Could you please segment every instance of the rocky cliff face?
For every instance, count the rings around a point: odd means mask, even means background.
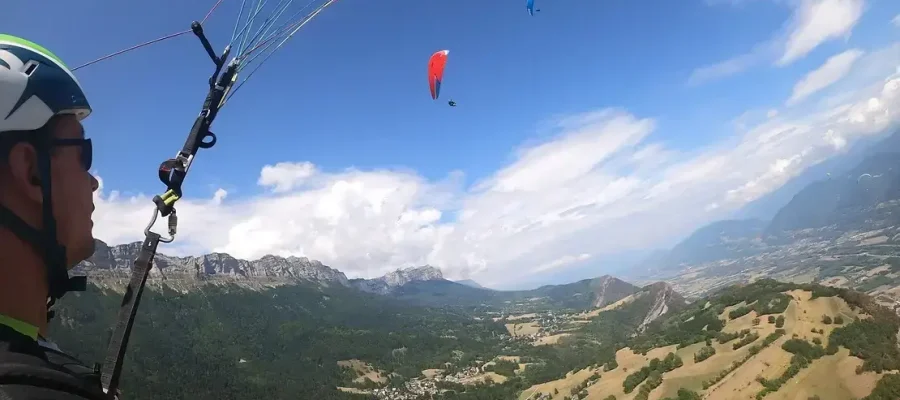
[[[594,279],[591,285],[593,289],[594,298],[592,303],[592,307],[597,308],[602,307],[615,302],[635,292],[637,287],[607,274],[598,278]]]
[[[213,253],[197,257],[175,257],[162,254],[157,255],[148,280],[150,284],[165,282],[169,286],[186,290],[201,283],[233,283],[254,288],[296,283],[300,281],[307,281],[322,285],[351,285],[345,274],[320,262],[303,257],[290,257],[286,258],[269,255],[254,261],[240,260],[223,253]],[[88,274],[91,281],[99,286],[117,289],[124,287],[130,277],[133,261],[138,255],[141,243],[139,242],[115,246],[109,246],[98,239],[94,255],[88,260],[75,267],[74,274]]]
[[[340,285],[380,294],[387,294],[399,287],[414,281],[443,280],[443,275],[438,268],[427,266],[396,270],[378,278],[349,280],[343,272],[306,257],[281,257],[270,255],[251,261],[238,259],[224,253],[213,253],[195,257],[175,257],[157,253],[148,281],[149,286],[164,284],[178,290],[185,291],[203,284],[214,284],[231,283],[255,289],[301,282],[310,282],[320,285]],[[75,267],[74,274],[89,276],[90,281],[101,287],[122,291],[130,278],[132,264],[140,251],[141,242],[110,246],[97,239],[95,253],[91,258]]]
[[[442,280],[444,279],[440,269],[428,265],[424,266],[404,269],[398,269],[381,277],[369,280],[359,279],[352,280],[351,284],[361,290],[373,293],[384,294],[388,294],[400,287],[410,282],[419,281]]]
[[[667,283],[663,282],[658,282],[647,286],[642,290],[650,296],[653,296],[653,302],[638,330],[643,331],[651,323],[660,317],[672,311],[678,310],[686,305],[685,299],[675,291],[673,287]]]

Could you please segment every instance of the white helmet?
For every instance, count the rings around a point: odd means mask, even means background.
[[[75,114],[79,120],[86,118],[91,112],[91,108],[83,92],[81,85],[68,68],[58,57],[43,47],[27,40],[8,35],[0,34],[0,132],[35,130],[42,127],[54,116],[60,114]]]
[[[6,207],[0,205],[0,224],[31,245],[44,259],[47,276],[49,306],[69,290],[84,290],[85,277],[69,278],[65,248],[59,244],[56,235],[56,221],[52,208],[49,146],[54,145],[37,133],[46,131],[42,128],[56,115],[74,115],[81,121],[91,113],[91,109],[80,84],[65,64],[55,55],[43,47],[24,39],[0,33],[0,143],[4,142],[7,146],[20,141],[28,141],[35,145],[38,151],[42,190],[45,201],[43,205],[43,229],[39,230],[28,224]],[[4,152],[9,151],[9,147],[1,146]],[[7,154],[0,154],[0,160],[5,159]]]

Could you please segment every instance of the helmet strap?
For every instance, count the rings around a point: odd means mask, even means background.
[[[42,258],[44,262],[47,281],[48,294],[48,309],[68,291],[84,291],[86,287],[86,277],[69,277],[67,268],[65,247],[59,244],[57,237],[57,225],[53,210],[50,159],[50,147],[47,140],[28,140],[34,145],[37,151],[43,201],[42,206],[42,212],[43,230],[38,230],[30,225],[6,207],[0,205],[0,225],[6,228],[22,240],[31,245]]]
[[[43,201],[42,208],[43,229],[42,234],[43,243],[42,247],[48,282],[48,295],[51,306],[56,299],[60,298],[67,292],[71,290],[78,290],[78,286],[68,274],[66,248],[59,243],[57,235],[57,223],[53,210],[50,150],[48,145],[38,147],[39,174],[41,175],[41,184]],[[86,283],[86,278],[82,277],[73,279]]]

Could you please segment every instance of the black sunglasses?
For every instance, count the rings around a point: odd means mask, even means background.
[[[85,171],[89,171],[92,165],[92,144],[91,139],[78,138],[76,139],[51,139],[50,145],[51,147],[74,146],[81,146],[81,163]]]

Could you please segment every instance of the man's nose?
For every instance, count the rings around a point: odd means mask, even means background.
[[[99,188],[99,182],[91,173],[90,175],[92,192],[94,192],[98,190]]]

